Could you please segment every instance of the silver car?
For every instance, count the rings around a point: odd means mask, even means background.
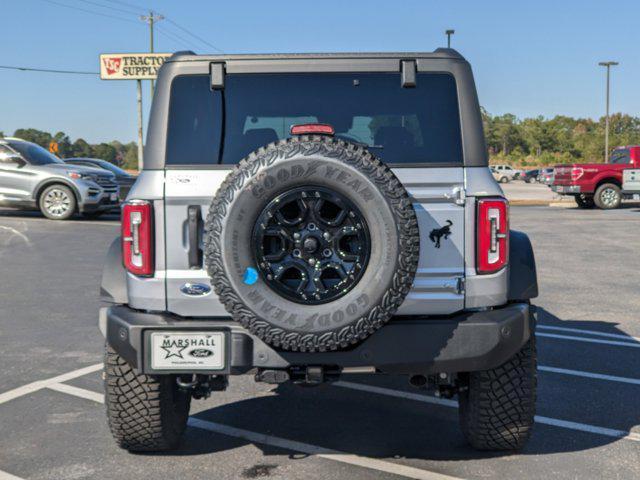
[[[36,144],[15,138],[0,138],[0,206],[28,209],[38,209],[48,218],[58,220],[68,219],[77,212],[87,217],[96,217],[119,206],[119,189],[113,173],[99,169],[65,164],[62,160]]]

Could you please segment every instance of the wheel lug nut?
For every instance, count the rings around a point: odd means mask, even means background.
[[[330,241],[331,239],[331,234],[328,232],[324,232],[323,237],[326,241]]]
[[[309,265],[314,266],[316,262],[316,260],[314,258],[310,258],[308,261]]]
[[[307,226],[308,230],[312,231],[316,230],[316,225],[313,223],[309,223]]]
[[[323,252],[323,256],[328,258],[332,256],[332,253],[330,249],[324,249]]]
[[[292,253],[293,253],[293,256],[298,257],[302,256],[301,255],[301,251],[298,249],[294,249]]]
[[[293,236],[295,239],[299,239],[301,235],[299,235],[301,234],[297,232],[293,234]]]

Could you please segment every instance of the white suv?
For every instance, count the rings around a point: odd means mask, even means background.
[[[515,179],[519,171],[514,169],[508,165],[494,165],[490,167],[490,168],[495,179],[501,183],[507,183]]]

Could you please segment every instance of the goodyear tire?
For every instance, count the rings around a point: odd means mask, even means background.
[[[360,146],[324,136],[300,136],[271,144],[250,154],[227,177],[212,202],[205,227],[206,266],[216,292],[233,318],[268,344],[286,350],[310,352],[336,350],[361,341],[385,324],[400,305],[411,288],[418,262],[419,239],[416,215],[406,190],[388,167]],[[284,258],[285,274],[279,274],[270,262],[265,261],[265,231],[276,229],[270,222],[285,217],[283,204],[296,212],[282,224],[286,227],[275,241]],[[328,213],[350,224],[337,232],[326,226],[331,223],[322,211],[326,204]],[[339,262],[347,249],[350,257],[360,258],[349,269]],[[343,232],[351,232],[348,243],[358,244],[359,248],[352,251],[341,244]],[[334,284],[321,276],[333,268],[329,262],[336,260]],[[318,278],[315,268],[305,272],[307,263],[318,266],[322,273]],[[290,270],[289,279],[282,280]]]

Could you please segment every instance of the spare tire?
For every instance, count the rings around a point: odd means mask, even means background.
[[[250,154],[227,177],[212,201],[205,227],[205,263],[215,291],[232,317],[255,335],[270,345],[285,350],[313,352],[344,348],[361,341],[385,324],[401,304],[412,286],[419,258],[419,237],[416,215],[406,190],[388,167],[361,146],[324,136],[299,136],[273,143]]]

